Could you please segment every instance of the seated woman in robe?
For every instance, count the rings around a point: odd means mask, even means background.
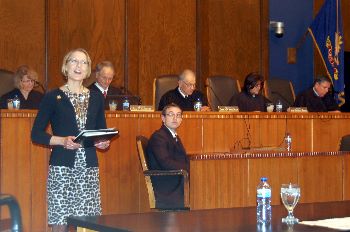
[[[230,105],[233,106],[238,106],[240,112],[248,112],[257,111],[266,112],[266,109],[267,103],[271,103],[271,101],[261,94],[262,89],[263,85],[263,77],[259,74],[254,72],[247,75],[244,82],[244,86],[242,92],[238,93],[239,94],[234,95],[230,101]]]
[[[13,99],[17,96],[20,101],[20,109],[38,109],[41,100],[43,96],[43,93],[33,90],[36,85],[38,79],[38,75],[33,69],[26,65],[21,65],[17,70],[14,75],[14,84],[15,88],[9,92],[1,96],[0,101],[0,105],[3,110],[8,108],[7,99]]]

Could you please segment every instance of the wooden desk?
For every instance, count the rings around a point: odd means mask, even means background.
[[[293,152],[313,151],[317,152],[336,151],[340,137],[350,133],[350,113],[239,113],[185,112],[183,123],[179,130],[179,134],[188,153],[199,154],[218,152],[229,152],[234,147],[238,149],[249,144],[253,147],[265,146],[279,146],[287,129],[293,137]],[[24,231],[47,232],[46,181],[50,149],[47,147],[31,144],[30,133],[36,114],[36,110],[0,110],[0,140],[0,192],[12,194],[17,198],[21,207]],[[149,136],[161,126],[160,113],[114,112],[106,111],[107,126],[119,128],[120,137],[113,141],[108,151],[103,153],[98,153],[100,166],[102,207],[104,214],[145,212],[149,211],[146,189],[138,160],[135,139],[137,135]],[[346,168],[349,161],[346,155],[341,162],[342,157],[336,156],[337,161],[325,169],[318,169],[319,165],[325,166],[334,158],[327,157],[311,157],[299,159],[287,158],[266,161],[257,159],[249,161],[249,170],[247,160],[217,160],[191,161],[193,167],[192,184],[214,176],[225,170],[229,170],[226,175],[220,175],[210,186],[231,186],[222,198],[216,199],[217,195],[212,195],[206,199],[209,190],[199,192],[197,186],[191,190],[191,205],[197,209],[204,208],[246,206],[252,205],[252,197],[232,198],[233,190],[242,189],[252,191],[260,176],[268,174],[274,191],[279,181],[288,183],[289,179],[284,173],[291,173],[290,163],[305,168],[304,175],[298,177],[299,183],[305,185],[302,181],[305,176],[309,182],[313,177],[323,176],[327,178],[327,172],[339,176]],[[336,187],[337,192],[331,190],[322,201],[335,200],[348,199],[349,188],[344,183],[350,183],[344,172],[344,182],[337,178]],[[279,173],[277,169],[283,174],[276,183],[271,177],[272,173]],[[210,170],[206,170],[207,163],[215,163]],[[249,182],[243,182],[239,180],[249,176]],[[219,190],[209,189],[217,194]],[[275,171],[269,174],[265,170]],[[309,183],[314,186],[315,182]]]
[[[108,215],[93,217],[73,217],[68,219],[69,224],[78,227],[78,232],[97,231],[109,232],[124,231],[143,232],[147,231],[152,232],[162,232],[166,231],[173,232],[210,232],[214,231],[227,232],[241,232],[256,231],[261,232],[265,231],[294,232],[327,232],[335,231],[326,228],[318,227],[314,227],[297,224],[292,227],[289,227],[281,222],[281,218],[287,215],[286,209],[282,206],[272,206],[272,220],[271,227],[259,227],[256,223],[256,207],[203,210],[197,210],[185,212],[157,212],[151,213]],[[295,207],[294,215],[302,221],[309,220],[316,220],[337,217],[343,217],[350,216],[350,201],[338,202],[299,204]]]
[[[224,208],[252,206],[256,205],[256,188],[261,177],[267,177],[269,183],[272,187],[272,204],[281,204],[279,197],[281,185],[287,183],[298,183],[302,190],[302,195],[301,202],[305,203],[350,200],[350,191],[349,187],[350,173],[349,165],[350,157],[350,152],[269,152],[224,153],[207,153],[190,156],[190,168],[191,172],[190,179],[190,197],[191,209],[201,209]]]

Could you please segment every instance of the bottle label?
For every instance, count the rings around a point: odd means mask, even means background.
[[[271,189],[258,189],[257,192],[257,197],[260,198],[271,198]]]

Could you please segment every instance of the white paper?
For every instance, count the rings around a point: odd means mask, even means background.
[[[336,218],[320,220],[312,221],[303,221],[298,224],[302,224],[312,226],[316,226],[325,227],[333,229],[342,230],[350,230],[350,217],[347,217],[343,218]]]

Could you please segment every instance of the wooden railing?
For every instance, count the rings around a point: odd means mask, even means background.
[[[189,154],[206,154],[216,152],[227,153],[245,148],[277,147],[282,144],[285,133],[289,132],[293,137],[292,152],[322,152],[337,151],[340,137],[350,133],[350,114],[322,113],[219,113],[209,112],[205,113],[184,112],[182,124],[178,131],[186,149]],[[346,164],[347,155],[339,154],[332,156],[327,156],[272,158],[210,160],[191,160],[191,207],[198,208],[224,207],[234,205],[254,205],[254,190],[260,175],[271,175],[264,170],[270,170],[273,177],[279,178],[282,182],[297,181],[301,184],[317,185],[311,179],[315,176],[324,177],[337,187],[331,188],[325,185],[321,186],[323,192],[326,187],[328,192],[321,200],[347,198],[347,185],[342,186],[344,180],[331,177],[330,173],[336,173],[337,178],[343,172]],[[30,133],[36,114],[35,110],[22,110],[18,111],[0,110],[0,128],[1,126],[0,192],[14,195],[18,200],[21,207],[24,231],[46,231],[47,224],[46,199],[46,181],[50,151],[49,147],[32,144],[30,137]],[[149,210],[144,180],[137,156],[136,143],[136,135],[143,135],[148,137],[161,126],[160,113],[111,112],[106,111],[107,126],[117,128],[121,135],[112,142],[108,152],[98,153],[100,166],[102,205],[104,214],[118,213],[141,212]],[[216,176],[222,176],[211,183],[212,189],[199,191],[196,184]],[[221,186],[228,186],[224,196],[208,195],[207,191],[218,192]],[[302,192],[301,202],[307,199],[317,199],[315,193]],[[274,196],[278,196],[279,181],[271,180]],[[239,198],[233,198],[229,196],[234,189],[241,189],[242,193]],[[305,168],[304,174],[298,176],[298,168]],[[224,171],[223,167],[227,167],[227,177],[219,172]],[[212,162],[217,164],[207,170],[206,165],[212,166]],[[273,198],[273,203],[277,204],[279,200]],[[338,159],[333,164],[333,158]],[[307,182],[302,183],[304,177]],[[244,191],[250,191],[247,195]],[[329,164],[329,168],[324,169]]]

